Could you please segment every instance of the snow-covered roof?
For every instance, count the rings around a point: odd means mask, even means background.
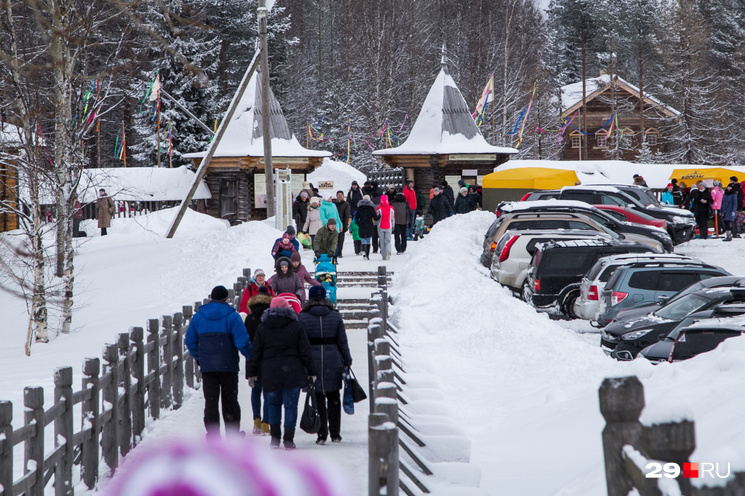
[[[582,81],[566,85],[561,88],[561,100],[563,115],[573,112],[582,105]],[[585,79],[586,96],[586,100],[589,101],[597,97],[610,88],[610,75],[605,74],[595,78]],[[681,113],[645,92],[644,97],[645,102],[650,105],[659,109],[663,112],[672,117],[678,117]],[[641,92],[639,88],[616,76],[615,81],[616,87],[625,90],[638,98]]]
[[[262,129],[262,86],[259,68],[250,79],[246,89],[231,120],[228,124],[224,134],[215,152],[214,157],[243,157],[247,156],[264,157],[264,151]],[[319,150],[312,150],[304,148],[290,131],[288,125],[278,101],[269,87],[270,106],[270,127],[272,156],[281,157],[326,157],[331,156],[331,152]],[[184,154],[185,158],[202,158],[206,155],[206,151]]]
[[[439,154],[513,154],[518,152],[514,148],[492,146],[486,142],[471,116],[471,112],[455,82],[443,67],[426,97],[421,110],[406,141],[398,147],[374,151],[372,155],[416,155]]]
[[[319,190],[319,195],[325,199],[331,196],[335,197],[337,190],[342,190],[346,193],[351,187],[352,181],[357,181],[361,189],[367,178],[365,174],[344,162],[325,159],[322,164],[307,176],[307,181],[314,184]],[[325,183],[333,183],[333,188],[321,188]]]

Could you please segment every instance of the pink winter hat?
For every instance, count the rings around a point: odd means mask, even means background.
[[[271,302],[270,304],[270,308],[290,308],[290,304],[287,301],[287,300],[281,297],[274,297]]]

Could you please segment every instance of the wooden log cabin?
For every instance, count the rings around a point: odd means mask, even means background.
[[[617,76],[611,77],[607,74],[586,80],[586,95],[584,108],[582,97],[582,81],[561,87],[563,113],[561,115],[563,122],[571,121],[564,131],[563,138],[563,160],[606,160],[610,158],[632,161],[636,159],[644,141],[652,153],[665,152],[668,146],[662,127],[663,121],[675,120],[681,113],[645,92],[643,96],[643,121],[640,111],[640,89]],[[609,138],[608,131],[612,123],[613,130]],[[586,114],[586,122],[583,126],[583,114]],[[616,144],[620,145],[615,153]],[[617,120],[612,117],[617,114]]]
[[[0,163],[0,232],[5,232],[18,229],[19,225],[18,215],[14,212],[18,209],[19,204],[18,197],[18,171],[15,163],[12,157],[18,154],[21,147],[20,139],[21,131],[16,126],[3,122],[0,126],[0,148],[1,152]]]
[[[213,197],[207,203],[207,214],[230,221],[232,224],[266,218],[264,160],[264,150],[262,132],[262,98],[260,69],[256,70],[248,84],[233,118],[226,129],[206,172],[205,180]],[[332,156],[330,152],[303,148],[290,131],[279,103],[270,88],[270,126],[272,141],[272,161],[274,169],[286,168],[291,170],[294,182],[302,183],[306,175],[322,164],[323,158]],[[206,152],[185,154],[197,169]],[[301,189],[293,187],[293,191]]]
[[[406,141],[398,147],[374,151],[373,155],[380,157],[388,167],[403,167],[407,179],[413,179],[418,198],[429,198],[430,188],[444,179],[457,191],[457,180],[462,178],[469,184],[477,184],[480,177],[493,172],[497,166],[509,160],[511,155],[518,152],[514,148],[493,146],[487,143],[473,119],[470,110],[457,86],[448,72],[447,65],[443,62],[441,70],[425,99],[421,110]],[[427,205],[419,206],[426,212]]]

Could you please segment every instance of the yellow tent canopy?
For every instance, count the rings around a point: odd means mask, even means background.
[[[526,167],[503,170],[499,170],[483,177],[482,182],[482,188],[544,190],[559,189],[565,186],[571,186],[577,184],[578,178],[574,170],[567,170],[538,167]]]
[[[688,168],[674,169],[671,174],[670,179],[675,178],[686,183],[689,186],[700,180],[719,180],[724,185],[728,184],[730,176],[738,176],[738,172],[730,169],[718,167],[704,167],[702,168]]]

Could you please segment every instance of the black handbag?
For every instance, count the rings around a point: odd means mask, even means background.
[[[348,384],[351,389],[353,402],[357,403],[367,399],[367,395],[357,380],[351,368],[349,368],[349,372],[350,376]]]
[[[300,428],[304,431],[310,434],[317,434],[321,426],[321,419],[316,404],[315,389],[311,384],[307,390],[305,405],[300,421]]]

